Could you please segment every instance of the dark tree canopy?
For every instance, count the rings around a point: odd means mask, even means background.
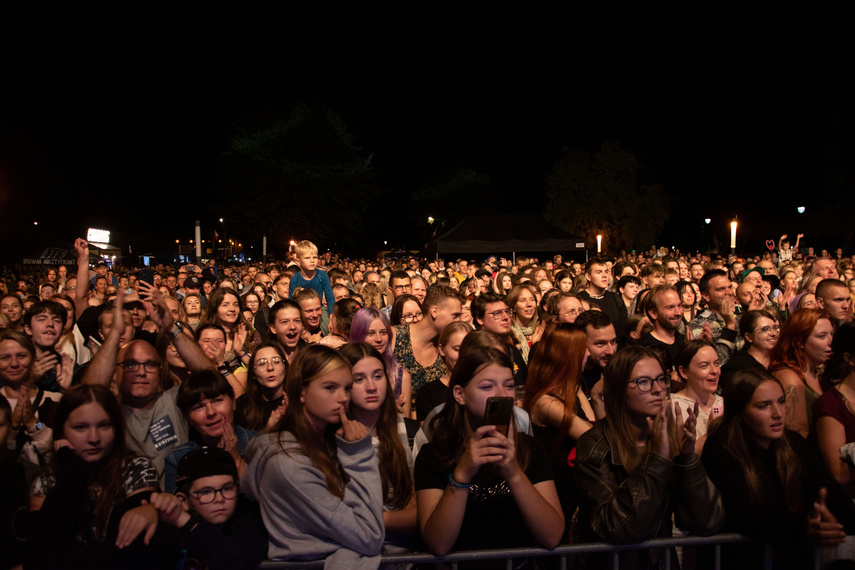
[[[291,239],[310,239],[324,249],[335,244],[340,248],[357,243],[365,213],[379,194],[370,155],[365,157],[345,127],[339,115],[324,107],[298,103],[287,119],[279,118],[257,121],[231,140],[228,150],[220,157],[218,189],[221,205],[229,214],[232,226],[252,239],[257,239],[264,233],[279,246]]]
[[[588,246],[596,244],[596,235],[603,234],[603,250],[647,248],[652,244],[668,219],[669,201],[662,187],[657,184],[647,184],[643,182],[641,165],[635,156],[621,148],[620,143],[606,143],[594,154],[585,150],[571,149],[555,164],[552,174],[548,176],[546,188],[547,204],[544,219],[568,232],[585,236]]]
[[[445,171],[415,189],[409,196],[408,203],[410,214],[418,225],[425,224],[429,215],[447,229],[454,226],[471,213],[493,213],[501,202],[495,195],[488,176],[465,168],[454,168]]]

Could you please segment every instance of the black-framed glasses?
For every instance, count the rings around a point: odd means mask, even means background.
[[[400,285],[393,285],[395,286],[391,287],[397,291],[405,291],[413,289],[411,284],[402,284],[404,285],[398,284]]]
[[[127,360],[119,364],[124,369],[133,372],[137,371],[142,364],[146,372],[156,372],[161,368],[162,364],[154,361],[140,362],[132,360]]]
[[[419,322],[423,316],[423,312],[418,312],[414,314],[406,314],[401,316],[401,321],[406,323],[410,323]]]
[[[225,500],[230,500],[236,497],[239,489],[237,484],[233,483],[229,483],[218,489],[208,487],[188,493],[195,497],[200,504],[209,504],[215,500],[217,493],[220,493]]]
[[[666,375],[662,375],[655,378],[645,377],[640,377],[635,379],[631,379],[629,383],[635,383],[639,392],[650,392],[652,389],[654,381],[658,383],[662,388],[669,388],[671,384],[671,378]]]

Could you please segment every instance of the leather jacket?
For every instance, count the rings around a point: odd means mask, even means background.
[[[675,512],[677,527],[697,535],[711,535],[722,527],[724,520],[723,504],[719,492],[708,477],[700,459],[696,457],[688,465],[670,461],[652,452],[646,452],[638,466],[632,473],[627,473],[618,454],[614,435],[604,421],[598,421],[595,426],[581,437],[578,444],[575,472],[583,498],[580,513],[580,534],[585,535],[585,531],[593,531],[587,538],[606,541],[615,544],[631,544],[658,537],[672,535],[671,514]]]

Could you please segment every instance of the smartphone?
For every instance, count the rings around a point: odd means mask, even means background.
[[[154,269],[150,267],[144,267],[139,270],[139,280],[144,281],[147,283],[152,284],[153,282]]]
[[[486,403],[485,416],[485,425],[495,425],[498,432],[507,437],[508,432],[514,405],[514,398],[510,397],[489,397]]]

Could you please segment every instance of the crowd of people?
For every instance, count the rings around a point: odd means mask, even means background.
[[[695,255],[662,249],[578,262],[552,258],[421,259],[414,257],[357,260],[326,253],[307,240],[294,245],[287,259],[256,263],[217,263],[123,267],[91,262],[87,242],[76,239],[77,266],[7,273],[0,287],[0,482],[0,556],[3,568],[255,568],[261,560],[325,560],[326,567],[377,568],[383,554],[433,553],[589,542],[628,544],[679,534],[740,533],[757,541],[728,545],[721,552],[727,568],[759,568],[766,543],[771,545],[774,568],[808,568],[816,549],[828,567],[852,567],[855,541],[855,259],[791,248],[783,235],[776,250],[754,257]],[[686,548],[622,551],[620,568],[704,568],[711,555]],[[580,554],[573,562],[582,569],[610,566],[611,558]],[[550,566],[549,558],[516,560],[517,567]]]

